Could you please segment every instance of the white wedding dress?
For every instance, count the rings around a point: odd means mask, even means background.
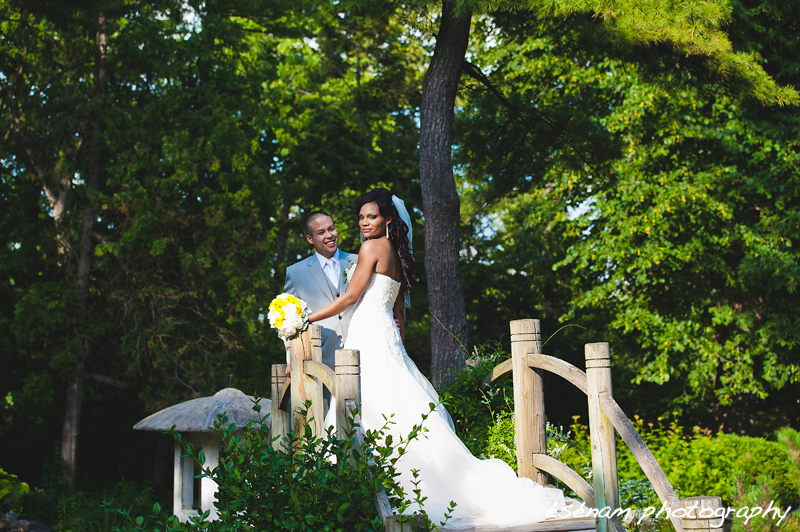
[[[451,500],[457,503],[456,511],[445,527],[449,530],[484,525],[507,527],[543,521],[549,509],[565,507],[564,497],[560,490],[545,488],[526,478],[519,478],[507,464],[497,459],[480,460],[472,455],[454,432],[449,414],[439,402],[438,394],[407,355],[393,318],[392,308],[401,284],[387,276],[374,273],[352,317],[345,348],[360,350],[362,399],[362,418],[365,429],[378,429],[384,425],[386,417],[393,416],[389,431],[396,438],[408,435],[414,425],[422,423],[422,415],[430,411],[430,402],[439,405],[424,423],[427,433],[409,444],[407,452],[398,463],[401,483],[407,494],[413,494],[412,469],[419,470],[421,492],[427,499],[422,506],[435,524],[441,522]]]

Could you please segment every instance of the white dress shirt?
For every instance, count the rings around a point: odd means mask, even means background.
[[[329,259],[328,259],[318,253],[316,255],[324,272],[335,288],[339,286],[339,278],[341,274],[341,268],[339,262],[338,251]]]

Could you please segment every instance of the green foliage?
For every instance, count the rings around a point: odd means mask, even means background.
[[[777,440],[782,446],[787,455],[790,466],[788,473],[792,480],[796,485],[800,486],[800,432],[786,426],[777,433]]]
[[[125,517],[126,524],[117,530],[121,532],[210,530],[223,532],[239,530],[284,530],[317,531],[382,530],[383,525],[375,507],[374,497],[378,490],[385,489],[393,508],[399,513],[426,500],[417,488],[408,494],[398,483],[396,464],[409,445],[424,432],[422,425],[415,426],[407,437],[396,441],[385,434],[391,420],[381,429],[366,431],[363,446],[357,441],[353,428],[344,439],[337,439],[330,428],[325,438],[313,437],[309,425],[302,436],[294,432],[280,441],[280,449],[274,449],[264,420],[252,421],[243,429],[228,424],[228,418],[221,414],[215,424],[215,430],[225,443],[218,467],[211,470],[203,468],[201,476],[212,478],[218,485],[216,506],[219,519],[205,522],[207,514],[195,517],[185,524],[161,511],[160,505],[154,504],[151,515],[133,518],[130,512],[107,505],[107,509]],[[173,431],[174,436],[188,454],[201,464],[205,461],[201,452]]]
[[[318,3],[238,0],[222,2],[150,1],[77,2],[69,5],[0,1],[3,46],[0,55],[0,111],[7,135],[0,140],[0,334],[7,351],[0,386],[14,401],[0,408],[0,433],[37,431],[37,438],[19,437],[4,442],[34,476],[57,438],[60,410],[51,406],[63,397],[65,381],[76,366],[78,348],[86,349],[86,373],[112,380],[87,379],[82,414],[89,417],[120,397],[107,383],[128,387],[127,403],[135,403],[112,438],[120,438],[137,419],[178,401],[214,393],[226,385],[255,391],[269,379],[269,365],[283,357],[283,347],[263,319],[264,307],[282,287],[285,266],[309,253],[309,245],[299,237],[301,213],[324,207],[338,218],[347,251],[358,243],[355,224],[349,224],[352,199],[379,180],[415,205],[416,109],[424,50],[416,40],[407,39],[396,18],[375,20],[347,16],[338,2]],[[75,287],[77,256],[85,206],[95,208],[86,328],[76,330],[80,315]],[[104,95],[98,99],[98,8],[104,11],[108,49]],[[98,122],[102,159],[96,191],[87,187],[91,144]]]
[[[773,472],[756,475],[738,468],[734,473],[735,483],[729,487],[726,497],[738,507],[761,508],[765,510],[778,504],[781,506],[781,518],[786,508],[791,502],[781,498],[781,478],[776,478]],[[732,530],[736,532],[774,532],[778,530],[792,532],[800,531],[800,516],[796,512],[788,517],[779,525],[774,513],[770,510],[770,515],[755,515],[752,519],[738,517],[734,520]],[[800,454],[798,450],[800,435],[796,430],[787,427],[780,430],[777,435],[778,442],[783,451],[788,462],[787,471],[781,472],[796,488],[800,487]],[[794,494],[795,507],[800,497],[800,490]]]
[[[479,456],[483,454],[489,429],[492,425],[495,413],[513,410],[513,393],[510,383],[507,379],[495,386],[482,391],[480,384],[485,375],[496,365],[509,357],[500,344],[495,343],[476,347],[471,358],[478,361],[478,366],[469,366],[465,369],[456,373],[453,379],[441,388],[440,397],[452,417],[457,434],[474,455]]]
[[[17,513],[20,518],[37,521],[49,525],[57,532],[110,532],[115,527],[124,524],[121,516],[103,511],[103,502],[108,502],[119,508],[123,508],[132,513],[146,512],[152,505],[153,498],[163,501],[171,500],[170,493],[148,482],[135,482],[123,480],[108,488],[97,491],[80,491],[72,494],[62,490],[46,490],[35,488],[25,496],[23,513]]]
[[[466,222],[465,285],[475,339],[484,340],[505,320],[539,316],[553,329],[567,321],[588,327],[587,332],[571,331],[569,338],[588,341],[607,340],[614,345],[615,377],[641,385],[621,390],[626,408],[652,418],[678,409],[694,423],[759,434],[794,421],[780,406],[759,414],[760,400],[782,390],[777,397],[789,397],[800,375],[793,353],[797,345],[795,274],[800,264],[795,243],[798,188],[797,110],[766,108],[715,84],[693,57],[685,57],[664,45],[631,53],[622,46],[604,46],[605,32],[595,19],[576,17],[554,23],[533,13],[496,14],[476,22],[473,60],[495,89],[469,81],[457,122],[462,208]],[[762,64],[780,83],[798,86],[798,40],[785,21],[796,20],[796,5],[767,1],[731,4],[731,38],[739,49],[764,54]],[[574,357],[580,341],[568,341],[562,358]],[[741,404],[747,413],[724,416]],[[662,83],[674,73],[681,83]]]
[[[800,482],[790,474],[793,466],[787,457],[783,444],[765,439],[719,433],[715,435],[696,427],[688,436],[675,420],[670,425],[646,423],[637,415],[633,421],[636,428],[662,468],[670,482],[682,498],[696,496],[716,495],[725,498],[728,503],[734,503],[730,490],[731,486],[735,486],[737,476],[746,486],[755,485],[762,474],[771,479],[771,493],[773,500],[796,507],[800,501]],[[586,457],[590,455],[590,440],[587,427],[576,421],[571,428],[574,440],[573,446],[575,450],[568,449],[561,460],[577,471],[588,472],[586,468]],[[646,478],[628,447],[618,439],[617,454],[619,477],[621,487],[629,483],[633,484]],[[661,506],[654,491],[649,490],[649,496],[637,495],[640,504],[647,506]]]
[[[21,499],[30,489],[27,483],[20,481],[16,475],[10,474],[0,468],[0,510],[3,513],[10,510],[19,513],[21,506]]]

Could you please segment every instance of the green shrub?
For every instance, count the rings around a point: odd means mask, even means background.
[[[513,412],[513,390],[510,379],[504,379],[502,383],[485,390],[481,389],[480,384],[485,375],[499,363],[509,358],[510,355],[503,350],[501,345],[496,343],[476,347],[471,357],[481,361],[477,367],[468,367],[454,374],[452,381],[444,385],[440,391],[440,397],[451,416],[458,436],[475,456],[484,456],[490,429],[495,423],[495,416]]]
[[[171,500],[170,493],[150,482],[136,482],[123,480],[112,487],[100,490],[82,491],[73,494],[62,490],[46,490],[35,488],[24,497],[24,510],[18,517],[48,524],[57,532],[110,532],[114,527],[122,525],[123,519],[116,514],[104,511],[103,504],[107,502],[132,514],[147,512],[152,506],[154,500]]]
[[[176,517],[165,514],[157,503],[149,515],[132,518],[129,512],[106,505],[108,510],[124,516],[126,524],[116,530],[124,532],[165,531],[185,532],[204,530],[224,532],[245,530],[262,531],[292,530],[303,531],[361,531],[382,530],[383,526],[374,504],[374,496],[380,488],[386,489],[392,507],[401,512],[413,504],[424,502],[424,496],[417,490],[407,495],[397,481],[396,463],[407,447],[423,431],[419,425],[404,440],[396,441],[385,435],[389,423],[378,431],[366,431],[363,450],[357,445],[354,431],[344,439],[337,439],[329,431],[325,439],[313,437],[308,426],[302,438],[294,433],[283,440],[280,449],[274,449],[263,420],[250,423],[237,434],[237,427],[228,424],[227,417],[220,417],[214,427],[226,445],[220,457],[219,466],[211,470],[204,468],[201,477],[211,477],[218,485],[217,500],[218,520],[206,521],[207,514],[181,524]],[[189,455],[202,464],[203,454],[173,432],[175,437]]]
[[[681,497],[712,495],[728,498],[729,488],[734,485],[735,472],[741,475],[747,483],[755,483],[760,475],[766,475],[773,479],[774,494],[782,503],[798,506],[800,489],[797,479],[788,474],[791,466],[781,443],[758,438],[726,434],[713,435],[696,427],[690,436],[685,436],[682,428],[675,421],[668,425],[645,425],[643,420],[636,418],[635,425],[672,484],[679,488]],[[620,443],[618,447],[618,465],[621,478],[641,477],[642,473],[634,458],[625,445]]]
[[[755,479],[746,470],[738,469],[734,472],[735,483],[728,488],[727,498],[736,508],[749,507],[769,508],[771,502],[782,503],[781,507],[785,510],[787,504],[786,500],[781,500],[781,494],[775,478],[765,474],[758,475]],[[778,521],[772,515],[766,518],[757,514],[753,519],[735,518],[733,522],[732,532],[796,532],[800,532],[800,514],[796,513],[785,520],[778,526]],[[800,484],[800,433],[790,428],[783,428],[778,433],[778,442],[787,461],[786,476],[788,481],[796,486]]]
[[[0,509],[4,515],[7,511],[13,511],[17,513],[21,510],[21,499],[29,490],[28,484],[19,480],[17,475],[9,474],[0,468]]]
[[[721,496],[728,505],[752,506],[769,498],[783,507],[800,505],[800,435],[788,428],[779,433],[779,442],[727,434],[716,434],[696,428],[687,432],[675,422],[647,424],[636,415],[633,423],[661,466],[679,497],[711,495]],[[487,359],[475,369],[468,368],[456,375],[454,381],[442,391],[460,434],[475,455],[502,459],[516,469],[515,433],[513,411],[513,391],[509,381],[504,386],[482,393],[480,387],[481,378],[507,355],[497,348],[493,351],[483,348],[481,354]],[[577,415],[567,435],[548,424],[548,454],[556,457],[591,482],[591,451],[588,427],[579,423]],[[661,502],[627,446],[617,438],[617,455],[621,506],[629,508],[661,507]],[[774,523],[765,523],[761,529],[757,518],[748,524],[749,528],[736,523],[734,532],[768,532]],[[660,526],[664,523],[650,523],[651,528]],[[795,525],[787,524],[788,530]]]

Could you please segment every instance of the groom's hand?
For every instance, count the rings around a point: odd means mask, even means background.
[[[287,364],[285,370],[285,376],[288,378],[292,377],[291,376],[291,366]]]

